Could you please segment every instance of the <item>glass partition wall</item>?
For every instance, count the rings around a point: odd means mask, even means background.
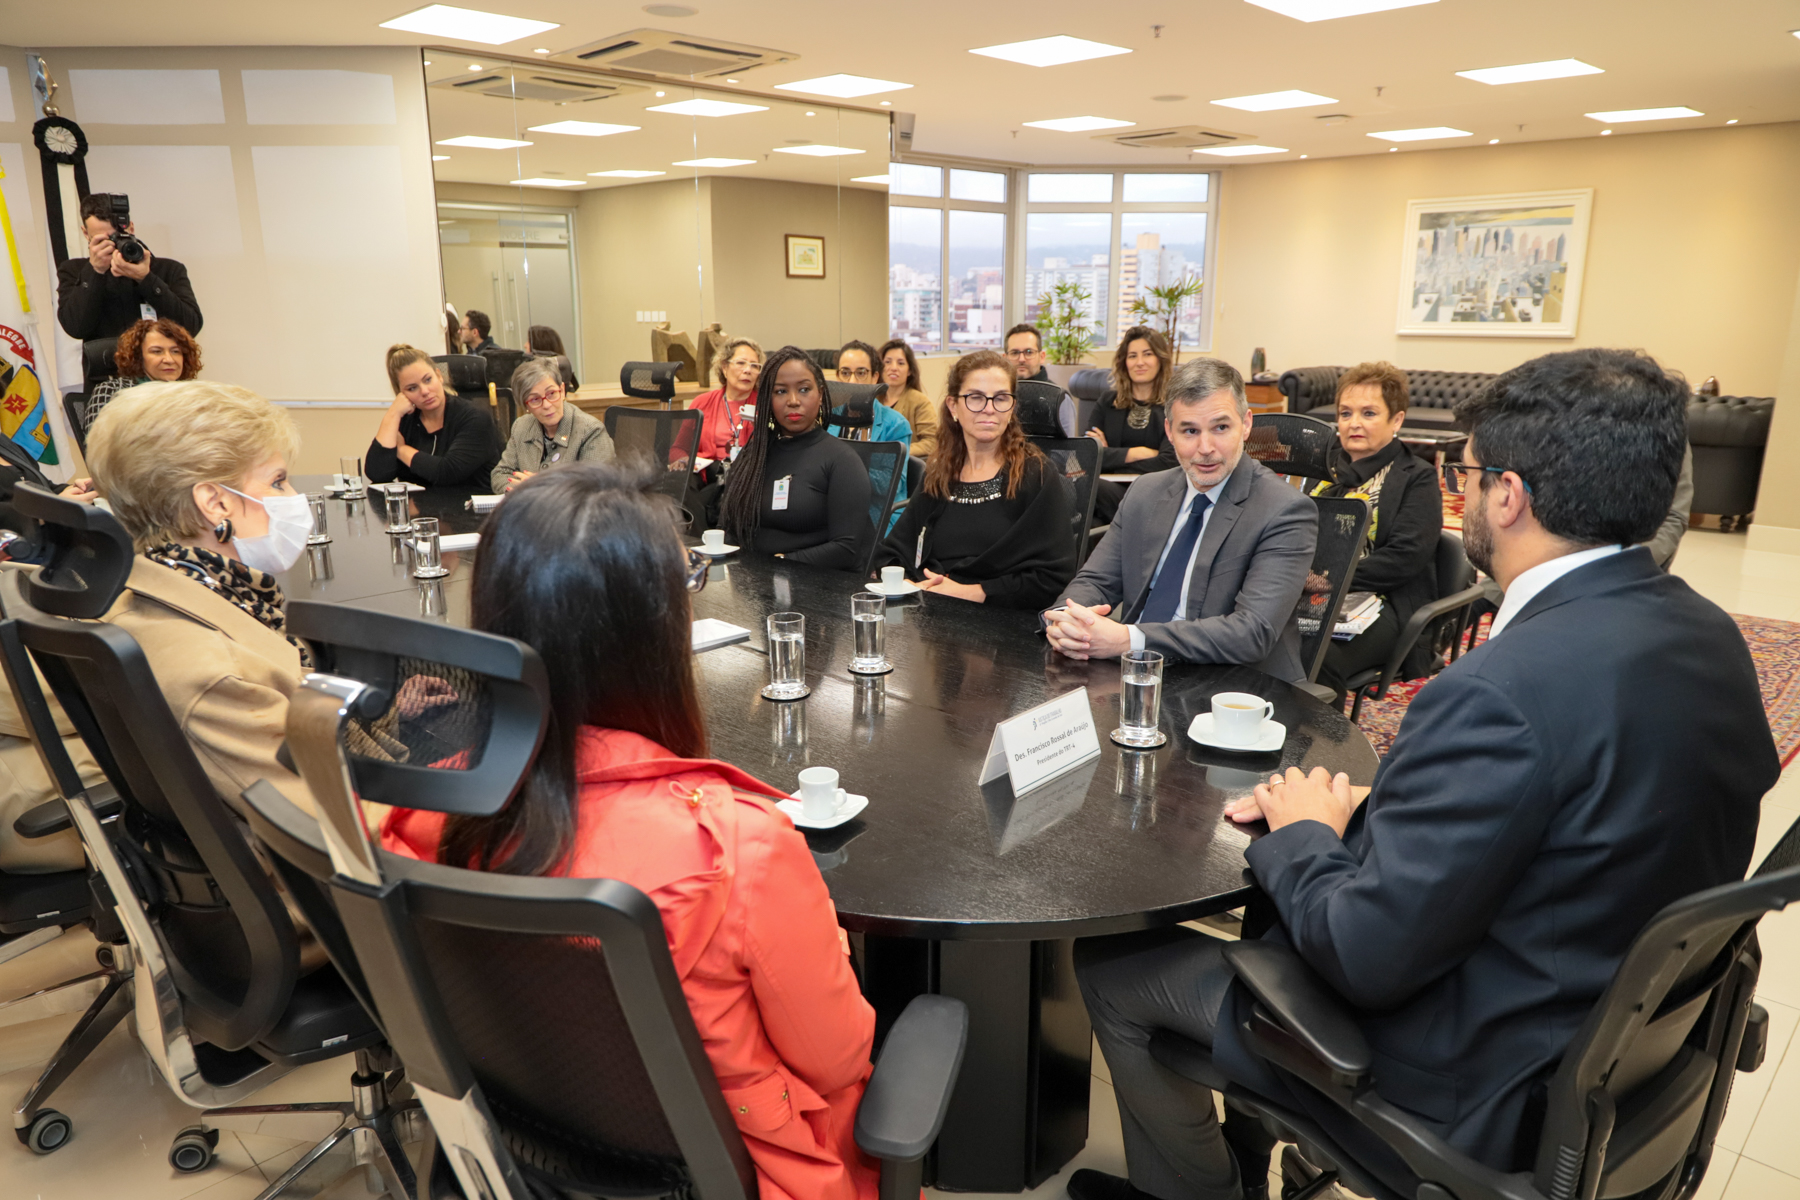
[[[888,325],[888,114],[639,75],[615,75],[548,62],[525,62],[433,48],[424,53],[446,298],[459,314],[471,308],[487,313],[500,346],[523,349],[532,326],[554,328],[584,386],[615,388],[622,363],[708,353],[707,332],[754,337],[768,350],[789,342],[809,348],[834,347],[851,338],[880,341]],[[684,392],[703,385],[684,371]]]

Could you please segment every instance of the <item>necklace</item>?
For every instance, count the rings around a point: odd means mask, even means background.
[[[1134,397],[1127,419],[1128,426],[1135,430],[1141,430],[1147,427],[1150,422],[1152,405],[1137,401]]]

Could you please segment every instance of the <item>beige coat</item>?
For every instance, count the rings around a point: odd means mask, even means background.
[[[911,429],[913,438],[908,451],[913,457],[928,458],[935,446],[938,433],[938,406],[929,400],[923,392],[915,389],[905,389],[890,406],[907,420]]]

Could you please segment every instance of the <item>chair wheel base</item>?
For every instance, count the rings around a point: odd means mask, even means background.
[[[36,1154],[47,1155],[65,1146],[72,1136],[72,1121],[65,1115],[53,1109],[46,1108],[39,1111],[26,1127],[14,1130],[20,1141]]]
[[[193,1174],[208,1169],[215,1160],[215,1149],[220,1135],[218,1129],[208,1129],[203,1126],[190,1126],[178,1132],[172,1142],[168,1157],[170,1168],[181,1174]]]

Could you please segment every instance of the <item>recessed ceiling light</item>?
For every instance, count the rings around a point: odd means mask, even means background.
[[[724,81],[729,84],[738,84],[740,81],[734,78],[728,78]]]
[[[1396,142],[1404,142],[1473,136],[1472,132],[1448,127],[1424,127],[1420,128],[1372,132],[1365,136]]]
[[[1523,64],[1459,71],[1455,75],[1490,85],[1501,85],[1604,73],[1603,69],[1573,58],[1567,58]]]
[[[663,91],[655,91],[655,95],[658,99],[663,97],[667,94]]]
[[[1305,22],[1328,20],[1433,3],[1438,0],[1249,0],[1250,4]]]
[[[587,173],[592,177],[633,178],[645,178],[666,175],[664,171],[620,169]]]
[[[516,186],[521,186],[555,188],[582,186],[579,180],[575,180],[539,177],[514,179],[511,183]]]
[[[493,45],[501,45],[559,27],[558,23],[539,21],[439,4],[433,4],[381,23],[378,27]]]
[[[972,49],[971,53],[1037,67],[1060,65],[1132,52],[1128,48],[1062,35]]]
[[[1499,144],[1499,139],[1495,138],[1496,139],[1490,139],[1488,143],[1490,145],[1494,145]]]
[[[775,85],[775,90],[781,90],[840,98],[851,98],[911,88],[911,84],[867,77],[851,74],[840,73],[832,75],[784,84]]]
[[[829,145],[810,144],[806,145],[777,147],[776,152],[818,157],[844,156],[862,154],[865,150]]]
[[[1199,149],[1199,153],[1224,157],[1284,153],[1288,152],[1287,148],[1276,147],[1256,144],[1231,145]]]
[[[816,116],[816,112],[809,110],[805,112],[805,116],[811,117]]]
[[[1614,132],[1610,129],[1604,129],[1600,132],[1600,136],[1609,136]]]
[[[432,155],[432,161],[446,161],[452,157],[448,155]]]
[[[1725,122],[1726,125],[1734,125],[1738,123],[1738,119],[1730,119]]]
[[[654,16],[669,18],[683,18],[695,15],[699,11],[695,8],[685,5],[658,3],[643,6],[643,11]]]
[[[892,102],[883,100],[879,102],[880,106],[891,106]]]
[[[432,65],[431,60],[423,60],[423,65],[428,66]]]
[[[532,145],[530,141],[469,135],[440,140],[436,144],[443,146],[451,146],[486,149],[509,149],[526,147]]]
[[[888,186],[890,182],[890,177],[886,174],[858,177],[853,177],[852,182],[879,184],[884,186]]]
[[[646,111],[670,113],[680,115],[714,117],[721,117],[767,110],[767,106],[737,103],[703,98],[697,98],[650,107]]]
[[[751,165],[757,160],[717,157],[709,157],[673,162],[673,166],[695,168],[725,168],[746,165]]]
[[[529,131],[591,137],[599,137],[639,130],[639,126],[570,120],[566,120],[538,126],[529,127]]]
[[[483,67],[479,64],[469,64],[468,70],[472,72],[479,72],[483,70]]]
[[[1262,112],[1336,103],[1336,99],[1300,90],[1287,90],[1276,92],[1214,100],[1212,104],[1253,112]]]
[[[1184,101],[1189,98],[1184,94],[1163,94],[1151,97],[1152,100],[1158,102],[1177,102]]]
[[[1022,122],[1026,126],[1064,132],[1081,132],[1134,126],[1134,122],[1091,116],[1073,117],[1039,121]]]
[[[1704,116],[1704,113],[1685,106],[1673,106],[1669,107],[1651,108],[1585,113],[1588,118],[1613,123],[1625,123],[1642,121],[1674,119]]]
[[[546,48],[535,48],[532,53],[543,55],[547,55],[552,52]]]
[[[1306,154],[1302,154],[1298,157],[1301,159],[1306,159],[1310,156]]]

